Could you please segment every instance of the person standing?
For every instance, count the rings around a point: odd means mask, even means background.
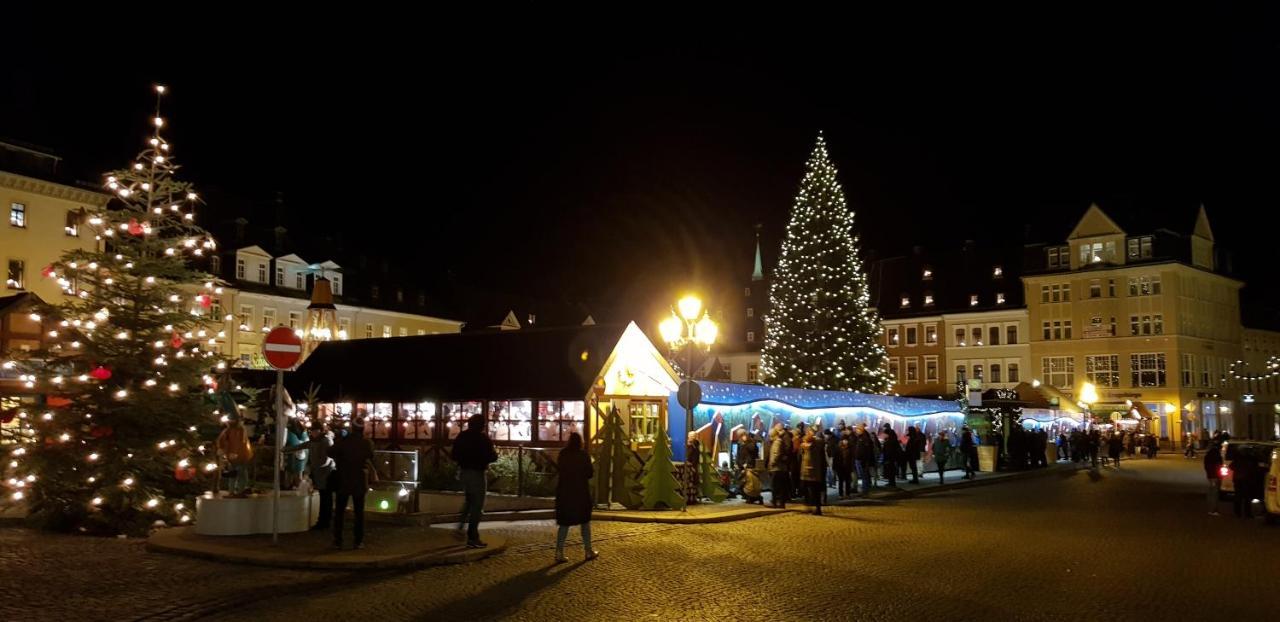
[[[1118,432],[1112,434],[1108,440],[1108,456],[1113,463],[1115,468],[1119,468],[1122,451],[1122,440],[1120,435]]]
[[[896,479],[900,469],[899,464],[902,460],[902,447],[893,428],[886,424],[883,429],[883,442],[882,440],[884,472],[887,482],[887,489],[897,489]]]
[[[801,446],[800,466],[800,477],[804,486],[805,500],[806,504],[814,508],[813,514],[818,516],[822,515],[821,509],[823,488],[825,488],[826,456],[823,437],[815,434],[811,428],[806,434]]]
[[[918,462],[919,462],[923,453],[925,442],[923,436],[915,426],[909,426],[907,429],[907,438],[905,446],[904,456],[911,473],[911,484],[919,484]],[[905,479],[905,469],[902,477]]]
[[[939,432],[932,444],[932,452],[937,469],[940,485],[944,483],[944,473],[952,451],[951,445],[945,430]]]
[[[972,479],[975,477],[972,465],[971,454],[976,455],[976,450],[970,429],[965,425],[961,430],[961,437],[959,443],[959,458],[964,471],[963,479]]]
[[[558,477],[555,502],[555,514],[558,527],[556,546],[555,563],[562,563],[568,561],[563,552],[570,525],[579,525],[586,561],[590,561],[598,557],[598,552],[592,548],[590,522],[592,511],[592,499],[589,482],[594,474],[590,458],[583,448],[582,438],[578,432],[574,432],[570,434],[566,447],[559,453],[558,468]]]
[[[376,479],[376,470],[373,463],[374,454],[371,442],[363,437],[364,422],[357,420],[352,422],[352,428],[346,436],[335,443],[328,451],[328,456],[335,461],[337,473],[336,503],[333,519],[333,543],[335,548],[342,549],[345,514],[348,501],[352,501],[353,519],[353,549],[363,549],[364,525],[364,500],[370,481]]]
[[[318,491],[320,506],[316,524],[312,530],[325,530],[329,529],[333,511],[336,478],[333,459],[329,457],[329,450],[334,444],[332,434],[327,431],[321,422],[315,420],[310,427],[309,439],[305,442],[285,450],[286,452],[306,450],[310,453],[308,463],[310,469],[308,473],[312,487]]]
[[[838,494],[840,499],[845,499],[852,496],[856,493],[852,476],[854,465],[852,438],[852,431],[846,427],[842,431],[836,449],[833,453],[833,468],[836,473],[838,481]]]
[[[1147,455],[1148,459],[1154,459],[1158,452],[1159,442],[1158,437],[1154,434],[1148,434],[1146,443],[1147,445]]]
[[[808,427],[803,421],[797,425],[795,432],[790,436],[791,448],[789,467],[790,467],[790,479],[791,487],[790,491],[792,499],[800,497],[804,494],[805,488],[800,477],[802,450],[802,445],[808,431]]]
[[[228,490],[233,497],[247,496],[254,456],[253,450],[240,414],[232,413],[226,427],[221,432],[215,442],[216,454],[225,465],[222,474],[227,481]]]
[[[859,423],[855,429],[854,436],[852,441],[854,464],[861,482],[860,497],[869,497],[873,474],[873,468],[876,457],[875,446],[871,436],[864,423]]]
[[[1066,459],[1067,449],[1067,438],[1064,433],[1060,432],[1057,437],[1056,448],[1057,450],[1056,455],[1057,461],[1062,461]]]
[[[492,442],[485,432],[485,420],[483,415],[477,414],[468,419],[467,429],[457,435],[452,448],[451,456],[460,469],[459,476],[464,488],[464,501],[458,529],[460,533],[465,522],[467,543],[468,548],[483,548],[488,545],[480,540],[478,526],[482,515],[486,494],[488,466],[497,460],[498,456]]]
[[[1207,499],[1208,513],[1212,516],[1219,516],[1218,507],[1222,480],[1221,469],[1223,462],[1220,445],[1216,443],[1211,443],[1206,452],[1203,462],[1203,466],[1208,482]]]
[[[771,476],[771,489],[772,493],[771,506],[777,508],[785,508],[786,501],[790,498],[790,468],[789,463],[790,441],[781,424],[776,424],[770,433],[770,442],[767,468]]]

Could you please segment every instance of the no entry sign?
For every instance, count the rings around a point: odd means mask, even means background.
[[[296,366],[301,356],[302,350],[302,342],[293,329],[281,326],[271,330],[265,338],[263,346],[263,354],[269,364],[274,368],[279,370],[290,369]]]

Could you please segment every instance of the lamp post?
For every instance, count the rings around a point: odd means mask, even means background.
[[[1086,429],[1091,429],[1092,425],[1092,405],[1098,402],[1099,397],[1096,388],[1094,384],[1090,382],[1085,382],[1082,387],[1080,394],[1080,404],[1086,411],[1088,418]]]
[[[693,369],[693,355],[695,348],[709,349],[718,336],[718,326],[704,309],[702,301],[694,295],[687,295],[679,300],[669,316],[659,324],[660,335],[672,352],[678,353],[681,348],[687,348],[687,365],[684,370],[685,381],[692,382],[694,374]],[[691,433],[693,424],[693,408],[686,405],[686,434]]]

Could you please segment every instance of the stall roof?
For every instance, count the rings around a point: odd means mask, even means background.
[[[1025,403],[1026,407],[1034,408],[1053,409],[1072,414],[1082,414],[1082,409],[1068,396],[1052,386],[1042,383],[1038,387],[1026,382],[1022,382],[1014,387],[1021,401]],[[1051,398],[1057,398],[1059,403],[1055,406],[1051,403]]]
[[[754,384],[743,384],[698,380],[702,392],[701,403],[712,406],[731,406],[764,401],[773,401],[802,409],[829,409],[849,407],[869,408],[901,416],[921,416],[942,413],[959,413],[961,408],[953,401],[858,393],[854,392],[773,387]]]
[[[320,388],[320,397],[327,401],[387,402],[448,401],[496,399],[584,399],[627,326],[623,325],[592,325],[557,328],[525,328],[521,330],[366,339],[325,343],[319,346],[287,381],[291,394],[299,396],[312,384]]]

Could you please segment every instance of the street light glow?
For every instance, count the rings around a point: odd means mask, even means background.
[[[704,345],[709,346],[715,342],[718,332],[718,328],[716,324],[708,315],[704,315],[695,326],[695,333],[694,337],[697,342]]]
[[[680,314],[685,320],[691,322],[697,319],[701,313],[702,309],[702,301],[697,297],[693,295],[687,295],[679,300],[677,304]]]

